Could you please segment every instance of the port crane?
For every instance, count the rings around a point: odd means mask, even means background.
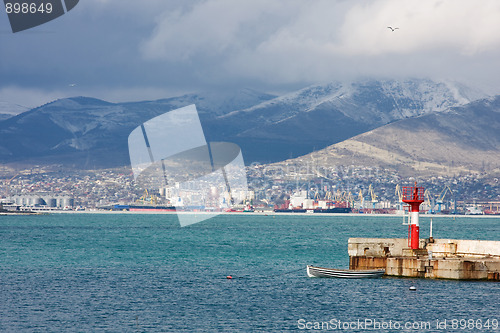
[[[375,206],[378,201],[377,196],[374,191],[373,188],[372,184],[370,184],[369,187],[368,191],[371,197],[372,207],[374,210],[375,208]]]
[[[447,193],[449,193],[452,195],[453,195],[453,191],[451,189],[447,184],[441,193],[438,197],[436,201],[436,203],[438,206],[438,213],[441,213],[441,206],[444,202],[444,199]]]
[[[334,201],[337,202],[341,202],[342,200],[342,192],[339,190],[341,189],[337,189],[337,191],[334,196]]]
[[[330,201],[332,197],[332,193],[329,191],[328,190],[325,194],[325,200],[326,200]]]
[[[433,199],[431,194],[429,190],[427,188],[424,193],[424,200],[425,198],[424,204],[426,204],[429,208],[429,213],[434,214],[434,213],[433,209],[435,205],[434,203],[434,199]]]
[[[10,191],[10,185],[13,180],[21,173],[19,172],[12,177],[4,182],[6,190],[6,195],[7,197],[10,196],[11,192]]]
[[[364,207],[364,199],[363,194],[361,188],[358,195],[358,197],[360,201],[360,209],[363,209]]]
[[[320,199],[320,194],[318,190],[317,189],[314,196],[314,200],[316,200]]]
[[[158,197],[156,195],[152,194],[150,195],[147,189],[145,189],[143,195],[136,201],[139,202],[140,202],[144,204],[149,203],[153,205],[157,205],[158,201]]]
[[[395,190],[395,194],[397,198],[398,202],[397,203],[397,208],[398,210],[402,210],[403,208],[403,198],[401,188],[399,184],[397,184]]]
[[[350,191],[346,193],[344,197],[344,198],[347,203],[348,201],[349,207],[353,207],[354,205],[354,199],[351,192]]]

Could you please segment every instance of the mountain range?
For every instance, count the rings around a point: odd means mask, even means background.
[[[492,175],[496,177],[500,174],[500,95],[475,101],[459,107],[454,107],[442,112],[436,112],[395,122],[364,133],[316,152],[311,153],[302,157],[281,162],[288,165],[292,164],[301,165],[308,163],[324,168],[328,167],[352,165],[395,170],[402,176],[451,176],[466,175],[472,172]]]
[[[414,79],[403,81],[390,80],[382,81],[369,80],[350,83],[333,83],[313,86],[272,99],[247,109],[235,111],[212,120],[220,127],[225,124],[215,139],[228,138],[241,146],[245,152],[245,157],[252,161],[269,162],[303,155],[392,122],[425,114],[444,111],[451,107],[462,105],[487,96],[482,93],[458,83]]]
[[[243,108],[274,98],[275,96],[246,89],[229,94],[212,93],[190,94],[172,98],[150,101],[123,103],[112,103],[89,97],[78,97],[61,99],[46,104],[0,122],[0,160],[4,163],[12,162],[34,164],[56,164],[85,169],[117,167],[129,164],[127,140],[131,131],[149,119],[175,109],[192,104],[196,104],[201,119],[211,118],[232,111],[234,105]]]
[[[262,163],[277,162],[307,154],[315,150],[326,149],[316,153],[325,155],[330,152],[330,160],[353,162],[352,156],[360,156],[359,162],[374,163],[373,157],[358,146],[377,148],[392,152],[394,160],[386,159],[381,165],[393,165],[416,158],[439,164],[451,161],[440,150],[450,146],[440,142],[445,140],[463,148],[464,156],[478,148],[490,152],[498,148],[498,139],[490,140],[497,123],[497,100],[459,83],[417,79],[403,80],[367,80],[348,83],[331,83],[312,86],[280,96],[247,89],[234,92],[190,94],[161,100],[124,103],[112,103],[88,97],[77,97],[58,100],[17,115],[0,122],[0,162],[5,163],[28,163],[61,164],[71,167],[90,169],[129,165],[127,137],[133,129],[151,118],[177,108],[196,103],[207,141],[228,141],[241,145],[246,164],[257,161]],[[425,139],[426,154],[415,154],[417,144]],[[478,136],[477,132],[482,125],[491,128]],[[457,165],[465,165],[459,155],[452,162]],[[400,140],[402,133],[420,133]],[[351,157],[346,159],[339,157],[338,149]],[[484,163],[492,165],[493,159],[484,159]],[[415,141],[414,146],[405,143],[410,139]]]

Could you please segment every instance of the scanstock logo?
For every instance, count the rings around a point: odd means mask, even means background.
[[[8,16],[13,33],[29,29],[43,24],[59,17],[70,11],[72,9],[78,4],[79,0],[4,0],[5,10]]]

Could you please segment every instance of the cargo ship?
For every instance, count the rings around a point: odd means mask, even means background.
[[[280,213],[306,213],[307,211],[307,209],[290,209],[282,208],[278,208],[273,210],[275,211],[273,212]]]
[[[352,213],[353,209],[351,208],[352,204],[351,201],[339,196],[334,199],[326,198],[321,200],[316,194],[315,198],[311,198],[306,191],[297,191],[291,195],[289,200],[285,200],[281,205],[275,205],[274,212],[279,213]]]
[[[225,212],[254,212],[255,210],[253,206],[251,205],[235,205],[235,206],[228,208],[224,209]]]
[[[127,211],[136,212],[175,212],[177,207],[173,206],[149,205],[148,205],[113,205],[113,210]]]
[[[307,209],[300,208],[286,209],[280,208],[274,209],[274,212],[279,213],[351,213],[353,209],[346,207],[337,207],[333,208],[329,208],[321,209],[323,208]]]
[[[352,211],[352,209],[348,207],[334,207],[334,208],[316,209],[313,210],[315,214],[316,213],[351,213]]]

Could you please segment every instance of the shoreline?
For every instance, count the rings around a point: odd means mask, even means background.
[[[139,212],[121,211],[94,210],[74,211],[68,210],[64,211],[59,211],[36,212],[30,214],[22,213],[0,213],[0,215],[39,215],[62,214],[110,214],[145,215],[176,215],[178,214],[185,215],[189,214],[212,215],[216,216],[221,215],[244,216],[310,216],[319,217],[323,216],[332,217],[338,216],[347,217],[360,217],[364,216],[368,217],[396,217],[403,218],[403,216],[408,217],[408,215],[396,214],[371,214],[349,213],[300,213],[282,212],[278,213],[274,212],[207,212],[174,212],[168,211],[162,212],[154,211],[150,212],[144,211]],[[421,217],[440,218],[450,218],[454,219],[459,218],[500,218],[500,215],[446,215],[422,214]]]

